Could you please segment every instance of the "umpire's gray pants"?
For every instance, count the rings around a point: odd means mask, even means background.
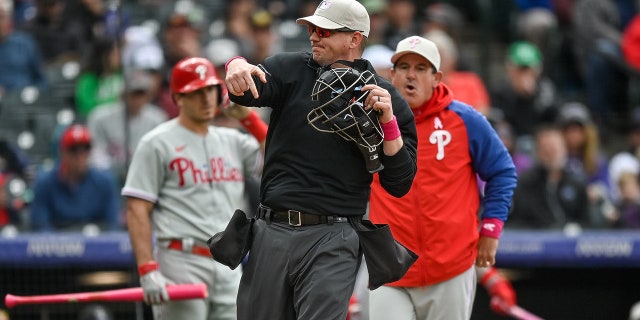
[[[296,227],[275,223],[268,224],[265,220],[258,219],[253,226],[254,238],[248,261],[243,273],[237,300],[238,320],[344,320],[347,315],[349,300],[352,295],[360,261],[359,243],[357,234],[348,223],[325,224],[310,226]]]

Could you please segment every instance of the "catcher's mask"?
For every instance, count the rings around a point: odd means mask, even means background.
[[[366,69],[364,61],[358,60],[355,62],[339,61],[319,69],[319,75],[312,90],[312,101],[316,101],[319,105],[311,110],[307,116],[309,124],[317,130],[323,132],[336,133],[346,140],[355,142],[364,156],[368,171],[372,173],[382,170],[383,166],[380,162],[377,147],[383,142],[383,133],[380,126],[377,113],[372,109],[364,110],[364,102],[369,92],[360,90],[365,84],[376,84],[375,75]],[[336,64],[346,66],[334,68]]]

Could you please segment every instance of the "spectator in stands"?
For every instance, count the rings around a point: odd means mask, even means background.
[[[386,31],[389,23],[387,12],[387,0],[363,0],[361,2],[369,14],[370,18],[370,32],[367,41],[367,46],[380,45],[385,45],[391,50],[393,50],[385,44],[385,39],[384,32]],[[307,15],[313,14],[313,9],[310,14]],[[315,2],[313,8],[315,10]]]
[[[25,27],[25,31],[34,37],[42,55],[43,61],[46,65],[69,60],[79,60],[86,49],[88,44],[83,42],[82,33],[82,26],[75,20],[66,20],[63,16],[63,12],[66,5],[66,1],[60,0],[36,0],[35,16]]]
[[[614,201],[618,201],[620,197],[620,193],[617,184],[618,178],[622,172],[630,171],[640,175],[640,107],[637,107],[631,111],[631,115],[629,121],[629,125],[626,129],[626,142],[622,150],[614,154],[609,161],[608,173],[610,178],[610,182],[612,197]]]
[[[396,48],[399,41],[410,36],[420,34],[421,27],[416,18],[416,3],[412,0],[388,0],[386,13],[388,18],[388,23],[384,32],[385,44],[391,48]]]
[[[596,122],[603,130],[617,120],[624,119],[627,115],[627,91],[628,75],[622,66],[624,59],[621,48],[623,31],[632,18],[638,11],[637,0],[583,0],[575,3],[572,18],[574,29],[574,41],[573,46],[580,73],[583,79],[587,105],[592,111]]]
[[[164,79],[165,66],[163,54],[161,47],[154,44],[150,44],[148,45],[144,45],[137,48],[132,52],[132,60],[131,65],[125,68],[125,70],[141,70],[146,72],[153,78],[152,87],[149,89],[151,100],[155,105],[157,103]]]
[[[13,23],[13,0],[0,0],[0,94],[3,92],[18,90],[28,86],[35,86],[41,88],[46,87],[46,81],[43,70],[41,54],[35,41],[29,34],[21,31],[14,30]]]
[[[162,30],[161,44],[164,55],[165,64],[170,66],[174,65],[183,58],[195,56],[203,56],[204,54],[200,38],[204,22],[202,16],[183,11],[179,7],[169,15]],[[176,117],[180,110],[173,100],[169,87],[169,70],[165,70],[163,82],[158,95],[157,103],[165,112],[169,119]]]
[[[509,152],[513,161],[518,175],[533,166],[533,160],[530,153],[523,151],[517,144],[514,131],[510,123],[507,122],[501,110],[495,108],[490,110],[487,118]]]
[[[283,47],[282,40],[277,32],[273,29],[277,27],[276,22],[273,21],[273,17],[267,10],[261,9],[252,14],[250,18],[252,52],[248,56],[248,61],[254,64],[262,63],[266,57],[283,51]]]
[[[76,82],[75,97],[76,108],[80,116],[85,120],[93,109],[99,105],[117,102],[120,98],[124,88],[120,50],[116,41],[109,38],[99,38],[92,45],[91,52],[88,58],[85,62],[84,68]]]
[[[176,3],[175,7],[165,20],[161,30],[161,36],[160,40],[165,56],[165,61],[167,65],[173,65],[182,59],[189,56],[198,56],[202,53],[201,38],[202,34],[205,30],[206,21],[204,16],[195,11],[200,7],[189,7],[183,8]]]
[[[640,182],[638,172],[626,171],[620,174],[617,180],[617,186],[620,191],[620,197],[616,204],[618,214],[620,215],[614,218],[619,218],[619,221],[614,221],[617,226],[630,229],[640,229]]]
[[[462,13],[454,6],[445,2],[435,2],[428,5],[425,9],[425,19],[422,28],[422,33],[425,34],[433,30],[439,30],[444,32],[451,36],[455,42],[459,41],[460,32],[465,22]]]
[[[130,27],[126,30],[124,44],[122,51],[123,67],[126,72],[133,70],[143,70],[149,73],[153,79],[153,86],[150,90],[151,101],[155,104],[158,104],[159,95],[162,88],[165,75],[165,62],[164,53],[159,40],[152,28],[140,25]]]
[[[488,92],[482,78],[472,71],[462,71],[458,69],[458,60],[459,54],[456,43],[448,34],[441,30],[433,29],[425,34],[424,37],[432,41],[437,45],[441,58],[441,68],[443,72],[442,80],[455,94],[456,100],[466,103],[472,106],[477,110],[485,115],[489,114],[490,104],[490,100]]]
[[[368,60],[372,65],[376,71],[377,74],[388,80],[392,79],[391,78],[391,70],[393,66],[391,62],[391,58],[395,52],[383,44],[374,44],[372,45],[368,45],[363,52],[362,59]]]
[[[466,22],[462,14],[458,8],[448,3],[442,2],[435,2],[428,5],[425,9],[425,18],[422,27],[422,35],[432,31],[441,31],[446,33],[452,40],[455,44],[457,53],[456,62],[456,69],[459,70],[467,71],[471,69],[471,59],[466,51],[460,49],[461,34]]]
[[[31,204],[31,226],[34,231],[73,230],[78,231],[91,224],[107,230],[118,230],[122,228],[122,223],[119,216],[119,199],[115,182],[110,174],[92,167],[89,163],[89,157],[92,141],[91,134],[86,126],[77,124],[71,126],[64,131],[60,139],[59,148],[60,158],[56,168],[38,175],[34,187],[34,198]]]
[[[205,56],[213,63],[216,70],[222,79],[226,74],[225,65],[226,61],[227,61],[233,57],[240,55],[240,48],[239,44],[235,41],[231,39],[225,38],[212,39],[206,46],[205,51]]]
[[[512,211],[509,216],[508,228],[555,229],[561,229],[570,223],[576,223],[583,227],[590,225],[588,209],[587,188],[583,180],[568,170],[566,166],[568,155],[561,129],[551,125],[545,125],[538,128],[535,134],[536,165],[519,175],[518,183],[514,194]]]
[[[114,175],[118,184],[122,187],[128,167],[129,160],[142,136],[159,124],[167,120],[166,114],[157,106],[150,103],[154,86],[154,80],[151,74],[143,70],[130,70],[127,74],[125,83],[126,87],[121,100],[113,104],[98,106],[88,117],[87,125],[93,137],[90,161],[92,165],[99,169],[110,170]]]
[[[11,202],[10,197],[6,183],[9,181],[10,175],[4,173],[0,173],[0,230],[9,225],[17,226],[21,224],[20,218],[18,214],[18,210],[17,205]]]
[[[0,174],[14,174],[26,179],[30,178],[30,161],[27,155],[19,148],[3,137],[0,137]]]
[[[514,1],[517,5],[517,9],[514,13],[514,17],[516,33],[516,37],[530,42],[537,46],[546,58],[549,56],[554,37],[558,30],[558,19],[553,10],[553,5],[551,0],[519,0]],[[545,60],[546,67],[550,61]]]
[[[558,119],[567,149],[567,169],[577,177],[583,180],[587,187],[590,212],[593,226],[606,227],[616,214],[611,199],[611,192],[607,156],[600,146],[598,128],[593,122],[586,106],[578,102],[568,102],[561,106]]]
[[[101,28],[102,19],[105,8],[105,1],[101,0],[82,0],[80,1],[65,1],[66,3],[63,14],[63,19],[66,21],[71,21],[80,25],[83,31],[82,36],[82,41],[89,46],[98,38],[97,34]]]
[[[228,2],[224,13],[223,22],[224,24],[222,34],[221,36],[227,38],[237,41],[240,46],[241,54],[243,56],[251,55],[252,51],[252,36],[251,17],[257,8],[256,0],[237,0]]]
[[[543,58],[539,50],[533,44],[523,41],[515,41],[508,47],[505,61],[506,75],[496,86],[490,89],[490,99],[494,107],[502,110],[507,121],[512,124],[517,139],[530,139],[535,127],[541,124],[554,122],[557,115],[557,99],[555,85],[542,75]]]

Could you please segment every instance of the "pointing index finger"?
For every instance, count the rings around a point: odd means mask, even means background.
[[[259,67],[255,66],[254,65],[253,71],[252,69],[251,75],[257,75],[261,82],[266,83],[266,76],[264,72]],[[252,94],[255,99],[259,98],[259,94],[257,88],[257,87],[254,82],[252,77],[249,77],[249,79],[247,82],[250,90]]]

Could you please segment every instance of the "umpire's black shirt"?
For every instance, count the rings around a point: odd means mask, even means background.
[[[265,163],[261,183],[261,203],[276,210],[295,210],[322,215],[361,215],[365,213],[370,191],[372,176],[366,169],[364,160],[355,143],[342,138],[337,134],[317,131],[307,122],[307,115],[317,103],[310,99],[319,66],[308,52],[278,54],[266,59],[261,67],[266,73],[267,83],[262,83],[258,78],[254,78],[260,97],[255,100],[249,90],[242,96],[229,95],[232,101],[241,105],[272,108],[269,128],[266,143]],[[376,76],[377,84],[390,92],[394,111],[404,142],[404,147],[394,156],[385,156],[379,147],[380,158],[385,168],[378,173],[383,187],[392,195],[400,197],[408,192],[416,172],[416,157],[417,135],[413,115],[406,101],[392,85],[380,76]],[[369,71],[376,73],[371,64],[367,62]]]

